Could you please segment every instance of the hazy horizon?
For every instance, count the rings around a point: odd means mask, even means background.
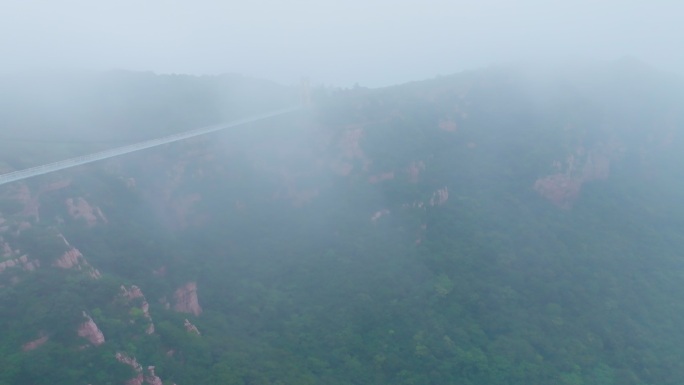
[[[193,3],[153,0],[142,3],[125,0],[114,3],[96,3],[74,0],[56,3],[36,0],[5,4],[0,15],[0,48],[3,55],[0,72],[42,69],[134,70],[161,73],[208,74],[233,73],[272,80],[285,84],[296,84],[303,75],[316,84],[377,87],[434,77],[470,69],[512,63],[559,63],[615,60],[626,56],[635,57],[660,69],[681,74],[684,67],[684,52],[674,49],[684,32],[678,22],[684,5],[670,2],[604,1],[600,5],[586,0],[565,3],[525,0],[513,4],[499,0],[480,1],[475,4],[434,0],[429,1],[313,2],[301,0],[285,3],[270,0],[236,3],[202,0]]]

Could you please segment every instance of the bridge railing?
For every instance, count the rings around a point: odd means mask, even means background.
[[[174,142],[210,133],[245,124],[281,115],[299,110],[301,106],[277,110],[223,124],[219,124],[191,130],[158,138],[111,149],[91,154],[76,157],[30,168],[16,171],[0,175],[0,185],[9,183],[40,175],[65,169],[138,151]]]

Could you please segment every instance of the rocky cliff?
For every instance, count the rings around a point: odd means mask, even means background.
[[[96,346],[103,345],[101,344],[105,343],[105,338],[102,332],[97,325],[89,315],[88,316],[85,311],[82,313],[85,320],[79,327],[78,330],[78,336],[86,338],[90,343],[91,345]]]
[[[136,374],[136,376],[126,381],[126,385],[141,385],[145,384],[152,385],[163,385],[162,381],[155,373],[155,366],[148,366],[145,371],[140,363],[138,363],[135,357],[131,357],[125,354],[118,352],[115,357],[117,361],[128,366],[133,369]]]
[[[196,282],[189,282],[176,290],[174,294],[174,310],[179,312],[188,313],[198,316],[203,312],[198,300],[197,287]]]
[[[130,303],[136,303],[139,305],[135,308],[139,309],[142,314],[142,316],[147,323],[145,330],[145,334],[151,334],[155,332],[155,327],[151,316],[149,310],[149,304],[146,299],[140,288],[135,285],[131,285],[129,289],[122,285],[121,287],[121,295]]]

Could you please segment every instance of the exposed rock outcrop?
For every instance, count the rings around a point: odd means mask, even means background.
[[[185,319],[184,324],[184,326],[187,332],[193,333],[198,335],[202,335],[201,334],[195,325],[191,323],[188,319]]]
[[[148,366],[145,373],[143,373],[143,367],[137,361],[135,357],[131,357],[123,353],[117,352],[115,358],[120,362],[131,367],[137,374],[126,382],[126,385],[141,385],[145,384],[152,385],[163,385],[162,380],[155,374],[155,366]]]
[[[584,183],[595,180],[607,179],[610,173],[611,154],[616,151],[609,146],[590,152],[580,148],[566,158],[564,162],[557,161],[553,162],[552,167],[557,171],[553,174],[538,178],[533,185],[534,190],[557,206],[563,208],[570,208],[578,196]]]
[[[91,206],[86,200],[81,197],[77,197],[76,199],[70,198],[65,201],[69,215],[75,219],[84,219],[88,226],[93,226],[100,222],[107,223],[108,221],[99,207]]]
[[[78,331],[78,336],[86,338],[92,345],[97,346],[101,345],[105,342],[105,338],[103,334],[99,328],[90,316],[84,311],[83,316],[87,320],[79,326]]]
[[[153,366],[148,366],[147,370],[147,374],[145,376],[145,382],[150,385],[163,385],[161,380],[155,373],[155,367]]]
[[[89,264],[78,249],[70,245],[68,241],[62,236],[62,239],[69,248],[67,251],[54,262],[54,266],[56,266],[65,269],[75,269],[84,271],[90,275],[93,279],[97,279],[101,277],[100,272]]]
[[[45,335],[38,338],[36,339],[28,342],[22,345],[22,351],[30,351],[36,349],[44,344],[48,341],[49,337]]]
[[[195,282],[189,282],[176,290],[174,294],[174,310],[178,312],[191,313],[196,316],[198,316],[202,313],[202,309],[199,303],[197,293],[197,287]]]
[[[30,260],[26,254],[21,257],[0,262],[0,273],[9,268],[16,267],[20,267],[26,271],[30,271],[34,270],[40,266],[40,262],[37,260]]]
[[[62,256],[55,261],[55,266],[65,269],[69,269],[76,268],[80,267],[81,262],[83,257],[79,250],[75,248],[71,248],[65,252]]]
[[[122,296],[129,301],[139,300],[140,302],[139,308],[143,313],[143,317],[149,322],[145,332],[147,334],[151,334],[155,332],[155,327],[151,316],[149,312],[149,304],[146,299],[141,290],[137,285],[133,285],[128,289],[122,285],[121,288]]]
[[[142,372],[142,367],[137,361],[134,357],[130,357],[122,353],[118,352],[115,357],[118,361],[132,368],[137,374],[136,376],[126,381],[126,385],[142,385],[144,380]]]
[[[130,300],[132,300],[138,298],[143,298],[144,300],[144,296],[140,288],[136,285],[131,285],[130,289],[127,289],[123,284],[120,288],[124,297]]]

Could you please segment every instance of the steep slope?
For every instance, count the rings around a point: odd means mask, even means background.
[[[477,71],[384,89],[318,90],[312,111],[4,187],[0,228],[5,256],[0,301],[2,325],[0,383],[142,383],[327,384],[532,384],[677,384],[682,375],[684,299],[680,294],[683,260],[681,163],[684,89],[681,82],[629,61],[541,79],[508,69]],[[61,354],[69,369],[55,363]]]

